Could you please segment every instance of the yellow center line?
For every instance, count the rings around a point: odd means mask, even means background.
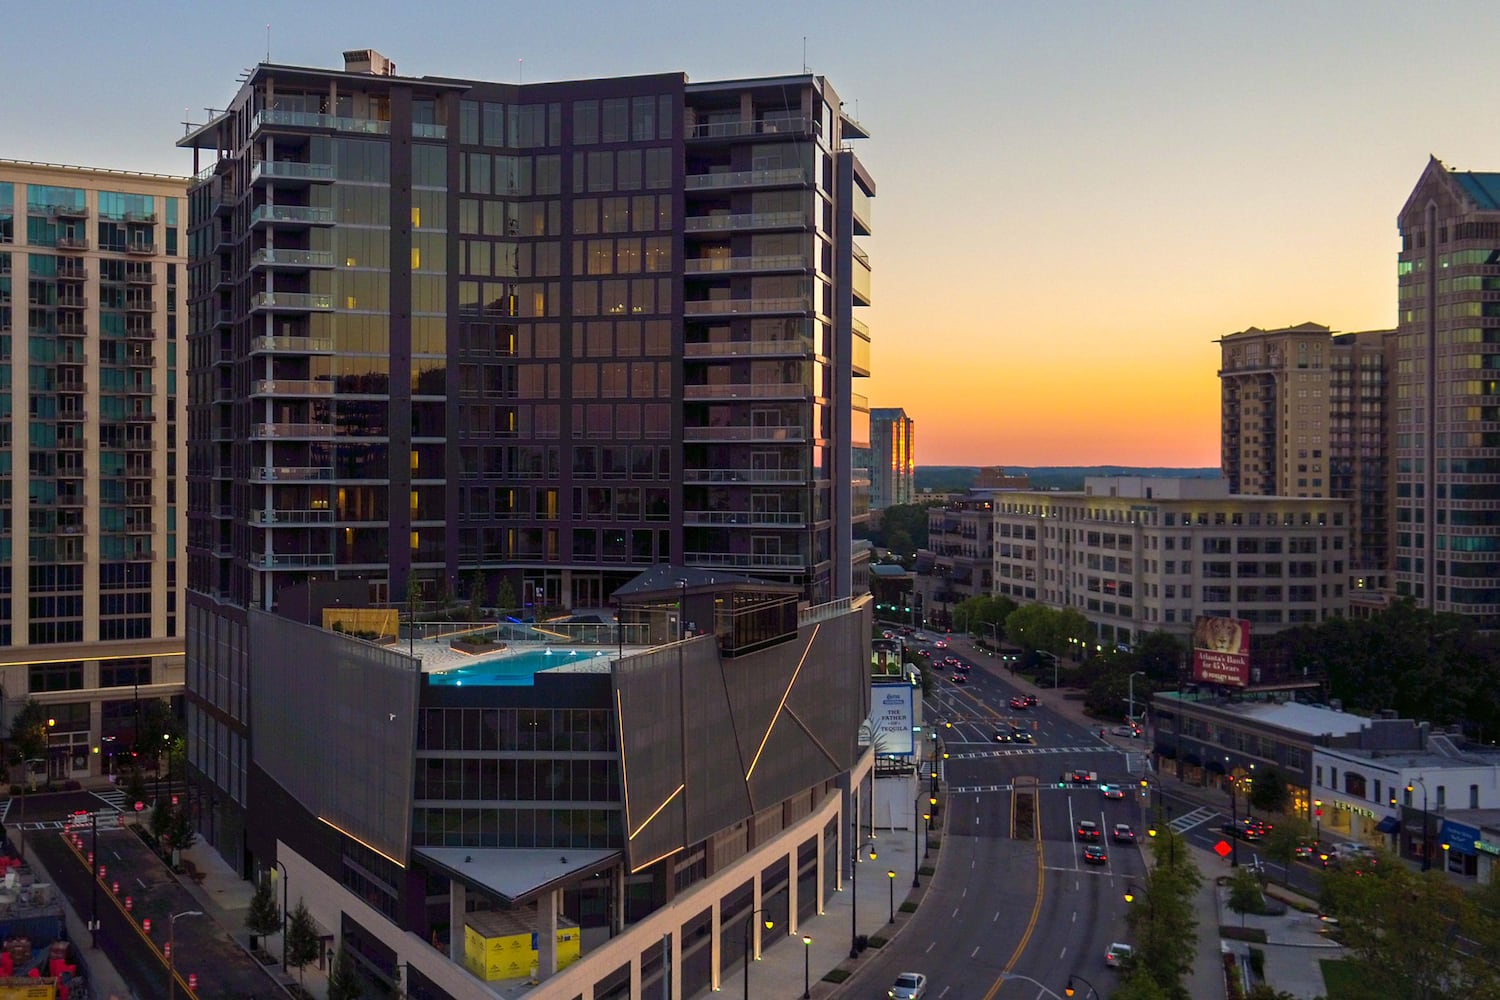
[[[1044,896],[1045,872],[1042,847],[1039,835],[1039,810],[1033,805],[1033,833],[1037,863],[1037,887],[1035,903],[1026,928],[1010,958],[993,984],[985,994],[983,1000],[993,1000],[1022,955],[1037,925]],[[1014,809],[1014,792],[1012,798]],[[1034,803],[1037,796],[1033,795]]]

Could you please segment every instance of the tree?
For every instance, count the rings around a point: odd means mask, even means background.
[[[1183,978],[1192,970],[1196,956],[1197,930],[1194,900],[1202,879],[1188,851],[1176,851],[1173,863],[1151,867],[1144,878],[1144,891],[1127,913],[1127,923],[1134,933],[1137,942],[1133,959],[1168,997],[1178,1000],[1188,1000]]]
[[[1258,913],[1263,909],[1263,900],[1260,882],[1254,871],[1246,866],[1235,869],[1231,878],[1228,905],[1233,911],[1241,914]]]
[[[1263,845],[1266,856],[1283,867],[1284,875],[1283,884],[1289,884],[1289,870],[1295,859],[1297,848],[1303,843],[1311,840],[1311,831],[1306,821],[1298,817],[1287,817],[1273,826]]]
[[[468,584],[468,603],[469,619],[476,622],[481,616],[482,603],[487,591],[487,583],[486,576],[482,569],[475,568],[470,574]]]
[[[144,803],[148,796],[144,775],[139,766],[134,763],[138,758],[133,759],[133,765],[127,775],[125,792],[129,808],[133,810],[136,803]]]
[[[282,928],[282,915],[270,877],[263,877],[259,881],[249,906],[245,920],[245,926],[250,933],[258,937],[264,937],[280,932]]]
[[[1274,766],[1256,776],[1250,784],[1249,805],[1263,813],[1272,812],[1281,812],[1287,803],[1289,795],[1285,779]]]
[[[185,804],[177,806],[170,807],[166,838],[173,852],[189,849],[195,842],[197,835]]]
[[[360,1000],[362,992],[351,956],[346,949],[340,947],[328,979],[327,994],[328,1000]]]
[[[46,750],[48,735],[48,711],[36,699],[28,699],[12,720],[9,737],[12,749],[12,763],[21,763],[44,756]]]
[[[517,601],[513,584],[508,576],[502,576],[497,587],[495,601],[497,607],[502,614],[517,607]]]
[[[1169,995],[1152,977],[1149,971],[1142,966],[1136,965],[1126,973],[1121,986],[1111,994],[1111,1000],[1168,1000]]]
[[[172,826],[171,807],[164,801],[157,801],[152,808],[149,819],[149,831],[157,841],[160,846],[168,836]]]
[[[316,925],[303,900],[300,897],[298,903],[291,913],[286,932],[287,936],[285,942],[287,963],[299,971],[299,985],[303,980],[303,972],[306,965],[317,959],[321,948],[321,942]]]

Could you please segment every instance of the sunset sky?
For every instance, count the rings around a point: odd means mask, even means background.
[[[18,3],[7,6],[0,46],[0,157],[174,173],[189,171],[188,155],[173,148],[185,112],[196,123],[233,94],[240,71],[265,57],[268,21],[272,61],[339,68],[344,48],[375,47],[396,61],[399,72],[531,82],[680,70],[695,81],[799,73],[805,65],[828,78],[874,137],[856,147],[879,185],[872,238],[875,306],[863,311],[874,332],[876,375],[861,387],[876,406],[902,406],[917,422],[918,464],[1217,466],[1217,337],[1239,330],[1316,321],[1345,332],[1395,325],[1396,215],[1431,154],[1457,169],[1500,170],[1500,132],[1488,115],[1494,56],[1484,40],[1500,37],[1500,3],[945,2],[630,2],[240,3]]]

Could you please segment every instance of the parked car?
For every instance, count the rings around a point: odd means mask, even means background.
[[[1133,949],[1131,945],[1115,942],[1108,946],[1105,956],[1105,963],[1107,967],[1116,968],[1133,955]]]
[[[927,994],[927,981],[925,975],[911,972],[905,972],[900,974],[888,991],[888,997],[892,1000],[922,1000]]]

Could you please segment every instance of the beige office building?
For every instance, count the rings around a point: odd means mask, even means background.
[[[1326,620],[1347,613],[1352,500],[1234,495],[1224,479],[1157,479],[1130,477],[1089,477],[1082,492],[1025,491],[994,494],[994,591],[1023,604],[1037,602],[1059,609],[1075,608],[1090,621],[1100,644],[1133,644],[1146,634],[1160,629],[1187,638],[1197,616],[1246,619],[1259,634]]]
[[[1389,546],[1386,353],[1392,330],[1337,334],[1318,323],[1268,330],[1253,327],[1221,338],[1221,466],[1231,494],[1311,498],[1326,497],[1354,500],[1354,549],[1349,559],[1352,588],[1371,593],[1385,588]]]
[[[52,720],[45,769],[54,780],[105,772],[135,741],[138,707],[152,699],[175,697],[182,691],[183,642],[180,616],[186,582],[179,559],[179,493],[184,457],[185,356],[177,345],[186,290],[185,177],[0,160],[0,533],[0,681],[4,727],[31,697],[43,703]]]

